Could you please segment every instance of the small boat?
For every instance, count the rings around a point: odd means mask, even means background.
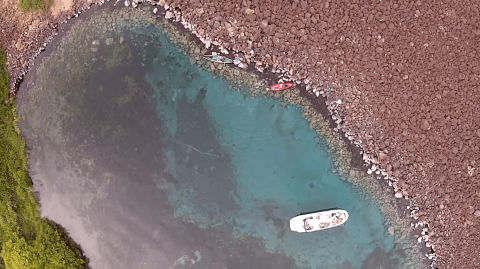
[[[205,59],[209,61],[220,63],[233,63],[233,60],[230,59],[225,57],[226,56],[214,55],[204,55],[204,59]]]
[[[322,230],[339,226],[345,223],[349,216],[348,212],[340,209],[331,210],[304,214],[295,217],[290,220],[290,230],[301,233],[308,232],[312,232]]]
[[[281,91],[289,88],[293,86],[295,84],[291,83],[281,83],[273,85],[272,85],[269,87],[264,89],[267,91]]]

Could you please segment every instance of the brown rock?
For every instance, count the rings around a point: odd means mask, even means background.
[[[245,12],[247,15],[253,15],[254,14],[254,10],[252,9],[246,9]]]
[[[386,169],[387,173],[388,172],[392,171],[392,167],[393,168],[391,164],[387,164]]]
[[[21,39],[18,39],[18,40],[15,45],[16,49],[19,51],[23,50],[23,45]]]
[[[384,152],[380,151],[378,155],[379,160],[381,161],[385,160],[387,156]]]
[[[308,4],[306,0],[302,0],[304,1],[301,1],[301,7],[304,11],[305,10],[308,8]]]
[[[266,20],[262,20],[260,24],[261,27],[263,28],[267,28],[268,26],[268,21]]]
[[[298,32],[298,36],[300,37],[304,36],[306,31],[304,30],[306,29],[300,29]]]
[[[425,131],[430,129],[430,126],[427,120],[426,119],[422,119],[420,128]]]
[[[468,209],[467,210],[468,215],[469,214],[473,214],[475,211],[475,209],[471,206],[470,205]]]

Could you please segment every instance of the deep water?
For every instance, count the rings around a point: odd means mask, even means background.
[[[93,268],[324,268],[403,268],[401,251],[396,249],[378,208],[329,170],[332,163],[325,144],[318,141],[317,133],[311,130],[298,107],[283,105],[278,101],[262,97],[253,98],[231,89],[226,81],[202,71],[174,47],[165,35],[155,28],[148,27],[97,38],[99,43],[93,43],[87,69],[81,72],[73,67],[85,51],[53,52],[34,76],[27,77],[18,96],[19,126],[30,147],[30,163],[35,189],[39,192],[43,215],[62,225],[83,248]],[[340,207],[351,215],[345,226],[308,234],[289,231],[289,220],[297,214]]]

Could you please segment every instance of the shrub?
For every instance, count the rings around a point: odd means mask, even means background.
[[[26,11],[26,10],[35,9],[44,9],[46,8],[46,4],[44,0],[19,0],[19,5],[20,9]]]
[[[26,145],[21,136],[16,124],[17,120],[14,99],[9,99],[10,81],[9,76],[6,70],[6,55],[0,45],[0,185],[0,269],[36,268],[41,269],[74,269],[87,267],[85,260],[81,253],[72,242],[64,240],[69,240],[66,235],[53,224],[46,219],[40,217],[39,210],[39,205],[31,190],[32,184],[28,172],[27,164]]]

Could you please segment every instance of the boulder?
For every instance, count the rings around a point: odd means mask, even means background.
[[[113,38],[108,38],[105,40],[105,44],[108,46],[113,44]]]
[[[165,15],[165,18],[168,19],[175,17],[174,13],[170,11],[167,11]]]

